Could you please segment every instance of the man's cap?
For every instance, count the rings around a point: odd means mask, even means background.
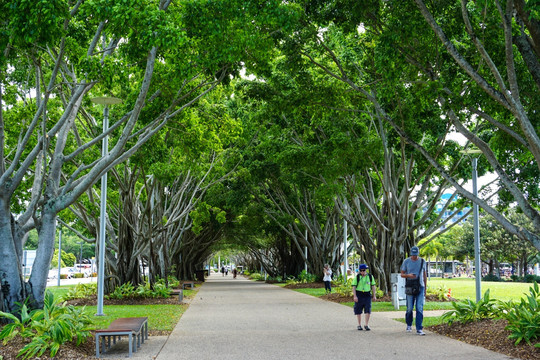
[[[368,266],[365,264],[360,264],[359,266],[359,270],[364,270],[368,269]]]
[[[413,246],[410,251],[410,255],[413,256],[418,256],[419,254],[419,248],[417,246]]]

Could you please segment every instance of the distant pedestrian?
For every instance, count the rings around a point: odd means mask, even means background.
[[[222,265],[221,270],[222,276],[225,276],[225,267],[223,266]]]
[[[236,279],[237,275],[237,268],[234,268],[232,272],[233,272],[233,278]]]
[[[331,293],[332,289],[331,288],[332,275],[332,271],[329,264],[325,264],[323,270],[323,280],[325,287],[325,291],[327,294]]]
[[[229,275],[228,274],[229,269],[227,265],[225,268],[225,275]]]
[[[370,319],[372,300],[376,300],[376,291],[375,282],[372,274],[367,273],[368,266],[362,263],[359,267],[359,273],[353,278],[352,287],[354,306],[354,314],[357,315],[358,325],[357,329],[361,330],[365,329],[367,331],[371,330],[368,324]],[[362,313],[365,313],[365,325],[362,329]]]
[[[423,331],[423,310],[427,286],[427,280],[426,263],[423,259],[419,257],[419,249],[417,246],[413,246],[410,251],[410,257],[405,259],[401,267],[401,277],[406,279],[407,307],[405,318],[407,326],[406,331],[411,333],[412,329],[413,315],[413,309],[416,303],[416,333],[422,336],[426,334]],[[413,283],[417,281],[417,285]]]

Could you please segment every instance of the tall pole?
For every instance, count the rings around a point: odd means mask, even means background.
[[[481,267],[480,250],[479,218],[478,207],[477,203],[473,201],[474,225],[474,242],[475,264],[475,273],[476,301],[479,302],[481,298],[481,279],[482,271]],[[477,158],[473,156],[472,161],[472,171],[473,191],[473,195],[477,198]]]
[[[348,244],[347,239],[348,235],[347,230],[347,222],[345,216],[343,220],[344,232],[343,234],[344,238],[344,279],[346,282],[347,278],[348,260]],[[348,208],[346,203],[344,206],[345,213],[346,213]]]
[[[97,281],[98,285],[97,304],[97,311],[96,316],[104,316],[103,309],[105,265],[106,239],[106,231],[105,227],[106,223],[106,211],[107,189],[107,171],[102,175],[101,182],[101,196],[100,213],[99,244],[97,249],[98,253],[98,277]],[[97,97],[90,100],[94,103],[104,105],[103,116],[103,133],[105,134],[109,131],[108,120],[109,110],[108,106],[121,103],[121,99],[113,97]],[[102,158],[107,156],[108,152],[108,135],[105,135],[102,141]]]
[[[82,247],[83,243],[81,241],[80,243],[80,252],[79,267],[81,273],[82,271]]]
[[[59,235],[59,240],[58,259],[58,273],[57,286],[60,286],[61,268],[61,249],[62,231],[62,227],[60,224]]]
[[[101,193],[100,216],[99,241],[98,254],[98,282],[97,311],[96,316],[104,316],[103,309],[104,287],[104,276],[105,260],[106,238],[105,240],[106,232],[105,225],[106,220],[107,182],[107,171],[102,175],[101,182]],[[103,133],[108,132],[108,116],[109,112],[108,105],[105,104],[103,115],[104,116],[103,123]],[[106,156],[108,152],[108,136],[105,136],[102,141],[102,157]]]
[[[307,274],[308,268],[308,251],[307,244],[304,249],[305,253],[304,256],[305,257],[304,268],[304,269]],[[305,236],[306,244],[308,239],[307,229],[305,231]]]

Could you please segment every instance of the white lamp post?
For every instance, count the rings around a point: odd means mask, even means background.
[[[481,272],[480,245],[479,222],[479,218],[478,207],[477,203],[473,202],[473,211],[474,217],[473,221],[474,243],[475,265],[475,273],[476,301],[479,302],[481,298]],[[477,184],[477,157],[471,155],[472,165],[472,171],[473,193],[474,197],[478,197]],[[472,155],[481,153],[481,150],[474,148],[461,151],[462,154]]]
[[[106,234],[105,227],[106,210],[107,188],[107,173],[103,173],[101,180],[101,193],[100,216],[99,242],[98,251],[98,285],[97,308],[96,316],[104,316],[103,309],[104,287],[104,281],[105,249],[106,244],[105,239]],[[98,97],[90,99],[93,103],[104,105],[103,117],[103,133],[108,132],[108,120],[109,110],[107,106],[122,103],[121,99],[113,97]],[[108,136],[106,135],[102,141],[102,157],[106,156],[108,152]]]
[[[344,234],[343,232],[344,240],[344,280],[347,281],[348,259],[348,244],[347,239],[348,235],[347,230],[347,221],[344,216],[343,222],[344,226]],[[348,208],[347,204],[344,204],[344,209],[346,213]]]
[[[61,256],[62,248],[61,250],[62,231],[62,227],[60,224],[59,233],[59,240],[58,259],[58,273],[57,286],[60,286],[61,282]]]

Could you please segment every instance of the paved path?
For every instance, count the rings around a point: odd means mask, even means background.
[[[250,281],[241,277],[233,279],[231,275],[223,278],[220,274],[210,276],[200,289],[174,330],[158,351],[162,343],[144,344],[142,348],[148,345],[159,352],[149,356],[148,351],[139,353],[136,358],[152,359],[156,355],[158,360],[189,359],[251,360],[256,359],[292,359],[297,360],[361,358],[378,359],[487,359],[494,360],[511,358],[429,332],[424,337],[405,332],[405,325],[392,319],[403,316],[404,312],[374,313],[370,322],[371,332],[356,330],[356,319],[351,308],[269,284]]]

